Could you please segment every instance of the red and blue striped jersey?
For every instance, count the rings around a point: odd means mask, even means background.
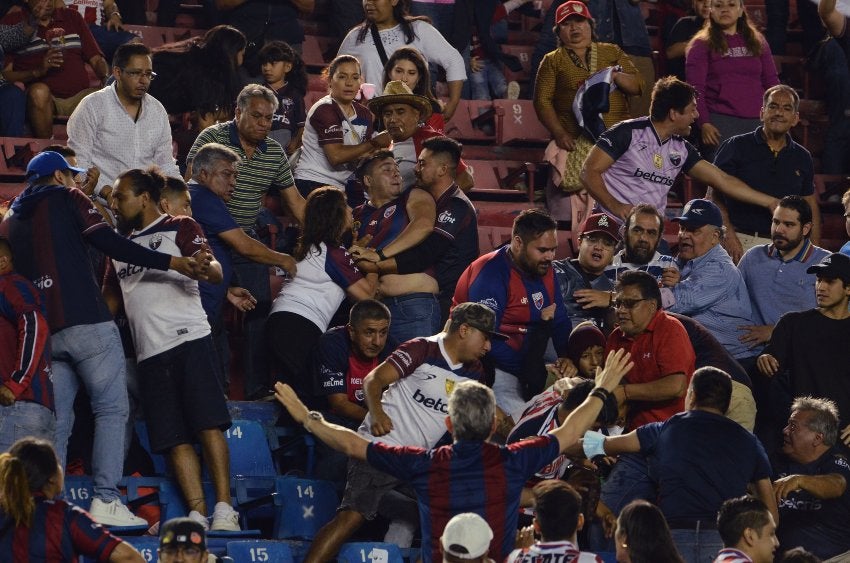
[[[450,518],[460,513],[471,512],[478,514],[488,522],[494,534],[490,546],[489,557],[502,562],[514,547],[521,491],[527,479],[559,454],[559,444],[555,436],[547,435],[505,446],[479,441],[460,441],[431,450],[413,447],[396,447],[377,442],[370,443],[367,452],[367,461],[376,468],[411,484],[416,492],[419,508],[422,539],[422,558],[424,562],[441,561],[439,538]]]
[[[54,410],[54,400],[52,384],[50,378],[50,334],[41,297],[35,286],[22,276],[13,272],[0,276],[0,349],[5,350],[0,356],[0,382],[13,392],[17,400],[32,401]]]
[[[111,554],[121,541],[92,519],[85,511],[78,507],[59,499],[48,499],[38,494],[35,498],[35,509],[31,526],[15,526],[7,515],[0,511],[0,560],[9,563],[76,563],[79,555],[84,555],[100,562],[107,562]]]
[[[508,245],[477,258],[463,273],[457,283],[453,301],[454,305],[465,302],[477,302],[489,306],[496,314],[497,330],[509,336],[508,341],[492,340],[490,356],[495,360],[496,367],[517,376],[521,375],[523,360],[528,347],[527,334],[541,322],[541,310],[555,301],[556,308],[552,329],[552,338],[555,349],[559,356],[565,356],[570,331],[572,325],[551,268],[543,277],[532,277],[517,268],[508,254]]]

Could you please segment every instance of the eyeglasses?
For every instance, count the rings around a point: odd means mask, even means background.
[[[199,547],[193,546],[167,546],[159,549],[161,554],[170,557],[174,557],[181,551],[184,557],[193,558],[199,557],[202,551]]]
[[[600,244],[607,248],[612,248],[616,246],[616,242],[610,238],[604,235],[590,234],[592,235],[584,235],[580,237],[586,240],[592,245]]]
[[[157,77],[156,73],[152,71],[132,70],[128,70],[122,69],[122,72],[132,78],[137,80],[143,76],[149,80],[149,81],[153,81]]]
[[[639,299],[618,299],[614,300],[612,304],[615,309],[624,308],[628,310],[634,309],[640,302],[649,300],[646,298],[641,298]]]

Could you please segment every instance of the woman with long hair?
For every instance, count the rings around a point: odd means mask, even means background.
[[[449,99],[443,110],[445,120],[449,121],[454,113],[460,100],[463,84],[467,77],[463,57],[443,36],[437,29],[421,17],[414,17],[407,14],[406,0],[369,0],[364,3],[365,18],[364,22],[350,31],[342,41],[338,53],[356,56],[362,62],[364,82],[378,85],[382,83],[383,70],[388,59],[396,50],[404,46],[415,47],[429,63],[439,65],[445,69],[449,92]],[[376,43],[376,36],[380,44]]]
[[[742,0],[712,0],[710,15],[699,32],[694,36],[687,47],[685,64],[686,80],[698,90],[697,107],[699,114],[697,122],[700,127],[703,148],[712,153],[722,141],[732,136],[752,132],[760,123],[759,119],[763,93],[766,89],[779,83],[776,69],[769,46],[763,36],[751,23]]]
[[[685,563],[673,542],[669,528],[660,509],[644,500],[636,500],[625,506],[618,516],[615,537],[617,563]]]
[[[0,560],[8,563],[75,562],[80,554],[102,562],[123,562],[144,563],[144,558],[134,548],[93,521],[85,511],[56,497],[64,488],[64,475],[53,446],[47,441],[29,437],[17,441],[7,453],[0,454]]]
[[[346,181],[352,174],[358,161],[376,150],[389,147],[391,139],[388,133],[382,132],[374,136],[373,115],[366,107],[355,100],[362,83],[360,62],[354,57],[349,55],[338,55],[322,73],[329,83],[329,93],[314,104],[308,112],[302,139],[302,152],[295,169],[295,184],[305,198],[312,190],[328,184],[344,190]]]
[[[432,113],[426,124],[439,132],[443,131],[445,123],[443,116],[443,103],[432,93],[430,71],[427,62],[419,51],[413,47],[401,47],[392,54],[384,67],[383,78],[380,87],[382,91],[390,81],[400,81],[405,83],[414,94],[427,98],[431,102]]]
[[[209,29],[202,38],[160,47],[154,50],[152,60],[158,77],[151,84],[149,93],[160,101],[170,114],[193,112],[198,120],[200,130],[218,120],[232,119],[235,100],[242,86],[237,70],[242,64],[247,43],[245,36],[236,28],[224,24]]]
[[[272,355],[276,360],[277,379],[289,383],[302,395],[312,391],[306,371],[308,357],[321,335],[327,330],[333,316],[346,297],[358,301],[374,297],[377,281],[377,274],[363,275],[354,265],[352,258],[342,244],[343,235],[353,227],[352,214],[346,203],[344,192],[332,186],[326,186],[313,190],[306,199],[303,229],[294,253],[297,264],[297,275],[283,286],[273,303],[266,327],[266,336]]]

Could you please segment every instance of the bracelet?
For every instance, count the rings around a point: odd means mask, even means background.
[[[312,432],[307,426],[309,422],[314,421],[320,421],[324,420],[322,414],[317,411],[309,411],[307,417],[304,421],[302,425],[306,431],[312,434]]]
[[[590,396],[595,397],[599,399],[604,403],[606,403],[610,397],[611,393],[605,389],[601,387],[596,387],[591,391]]]
[[[384,254],[382,249],[377,249],[376,252],[381,261],[386,260],[387,258]]]

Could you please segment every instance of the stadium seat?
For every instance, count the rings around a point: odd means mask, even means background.
[[[285,476],[277,478],[275,485],[275,502],[279,509],[276,515],[272,534],[275,539],[313,539],[320,528],[332,519],[335,514],[339,500],[333,484],[329,481],[311,480]]]
[[[531,144],[546,145],[551,139],[551,135],[538,118],[531,100],[494,100],[493,105],[496,112],[496,135],[498,144],[502,145],[519,144]]]
[[[265,431],[258,421],[251,420],[237,419],[232,421],[232,426],[224,432],[228,445],[230,456],[230,471],[232,476],[273,476],[277,475]]]
[[[294,563],[294,559],[292,551],[289,544],[280,541],[262,540],[254,540],[252,541],[231,541],[227,543],[227,554],[237,563],[269,562],[280,563]]]
[[[159,485],[159,500],[161,513],[160,522],[162,524],[173,518],[186,516],[189,512],[177,483],[165,478]],[[207,533],[211,536],[224,537],[256,537],[260,536],[260,530],[243,528],[242,530],[233,532],[225,531],[211,531]],[[203,481],[202,485],[208,509],[211,513],[215,503],[215,497],[212,483]],[[234,494],[234,508],[239,511],[243,527],[248,516],[240,511],[240,506]]]
[[[526,162],[499,160],[464,160],[471,169],[475,184],[469,195],[473,198],[477,195],[486,195],[496,196],[500,199],[506,199],[533,202],[536,166],[534,163]]]
[[[351,542],[343,545],[340,550],[336,560],[340,563],[403,563],[403,558],[400,550],[397,545],[389,543],[377,542]]]
[[[122,538],[139,551],[143,558],[146,562],[155,563],[158,559],[157,552],[159,545],[159,538],[150,536],[126,536]]]
[[[531,60],[534,49],[534,45],[502,45],[502,49],[503,53],[516,56],[519,60],[522,66],[521,70],[516,72],[512,71],[505,66],[504,72],[506,80],[510,81],[513,80],[523,82],[529,81],[531,74]]]
[[[445,135],[462,142],[491,142],[495,140],[496,125],[492,102],[488,100],[460,100],[454,115],[445,127]]]

